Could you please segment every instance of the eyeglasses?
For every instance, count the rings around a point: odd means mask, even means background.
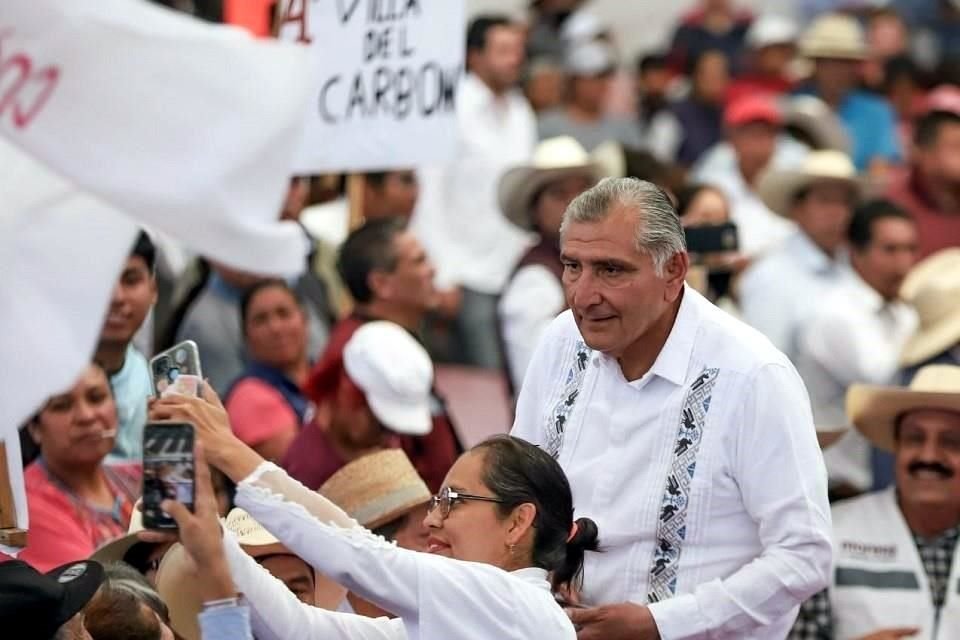
[[[431,513],[439,507],[442,520],[448,517],[453,505],[458,501],[475,500],[503,504],[506,502],[501,499],[458,492],[445,487],[437,494],[431,497],[428,507],[428,513]]]

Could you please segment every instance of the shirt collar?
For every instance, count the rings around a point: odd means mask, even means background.
[[[684,285],[680,307],[673,326],[667,339],[649,373],[665,379],[676,385],[681,385],[686,381],[689,365],[693,351],[697,329],[699,314],[698,305],[707,301],[691,287]]]
[[[826,273],[836,268],[841,259],[832,258],[816,245],[810,237],[799,229],[788,240],[790,251],[799,262],[812,271],[818,273]]]
[[[888,304],[880,294],[861,278],[855,269],[850,269],[848,273],[848,282],[851,290],[872,312],[879,312]]]
[[[676,318],[665,343],[650,370],[639,379],[627,382],[632,386],[640,388],[646,385],[653,376],[662,378],[678,386],[686,382],[687,372],[694,346],[697,323],[699,315],[698,305],[705,300],[693,289],[685,285],[681,302]],[[619,363],[613,358],[601,355],[601,357],[610,359],[608,366],[615,367],[617,371],[622,371]]]
[[[548,580],[548,574],[546,570],[535,567],[529,567],[510,572],[514,576],[532,585],[540,587],[541,586],[549,590],[550,586]]]
[[[465,92],[469,97],[469,104],[481,107],[489,107],[498,106],[503,108],[503,105],[509,104],[515,94],[515,90],[510,90],[499,97],[476,75],[468,72],[464,77],[461,87],[461,91]]]

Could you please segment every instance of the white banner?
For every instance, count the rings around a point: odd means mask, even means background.
[[[465,40],[465,0],[281,0],[283,15],[280,33],[281,39],[310,43],[313,56],[313,92],[308,114],[306,134],[296,161],[297,172],[354,171],[406,168],[445,162],[455,153],[456,137],[455,91],[464,72]]]
[[[91,358],[113,287],[140,225],[163,231],[192,250],[238,268],[261,273],[293,274],[303,269],[307,245],[302,230],[293,223],[277,223],[303,121],[309,56],[304,47],[255,39],[239,29],[212,26],[139,0],[1,0],[0,15],[0,363],[0,437],[8,440],[47,397],[69,387]]]

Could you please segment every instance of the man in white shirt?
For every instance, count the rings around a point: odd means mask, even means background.
[[[535,442],[556,456],[570,480],[578,513],[598,522],[602,552],[587,554],[580,602],[590,607],[569,611],[584,640],[643,640],[657,638],[784,638],[802,601],[827,584],[830,559],[829,517],[824,470],[804,386],[789,361],[758,333],[717,308],[683,283],[689,264],[681,224],[668,194],[651,183],[629,179],[606,179],[574,200],[565,215],[562,233],[563,284],[569,308],[549,326],[534,354],[519,398],[513,434]]]
[[[796,333],[826,287],[838,280],[847,269],[845,251],[845,233],[861,190],[854,166],[848,156],[838,151],[817,151],[810,153],[799,170],[785,170],[770,168],[761,175],[758,185],[759,195],[771,210],[793,220],[798,227],[779,248],[758,261],[743,274],[739,290],[743,319],[770,339],[774,345],[792,359],[796,352]]]
[[[458,284],[462,290],[462,301],[454,325],[455,359],[464,363],[494,368],[499,367],[501,358],[496,332],[496,301],[517,261],[532,242],[530,236],[506,220],[497,204],[497,183],[506,169],[530,162],[537,139],[535,116],[526,99],[515,89],[524,57],[524,38],[520,29],[504,17],[481,16],[472,22],[467,34],[468,70],[457,96],[459,143],[454,159],[445,166],[424,169],[421,173],[421,191],[411,228],[418,236],[437,266],[439,289]]]
[[[874,201],[858,209],[852,219],[848,233],[851,269],[843,279],[817,299],[808,302],[815,308],[798,335],[796,365],[809,391],[817,430],[833,431],[847,426],[844,402],[847,388],[854,383],[888,384],[893,382],[898,370],[900,352],[917,327],[916,311],[899,299],[900,287],[917,258],[918,241],[916,224],[908,214],[888,201]],[[843,498],[869,490],[872,483],[869,445],[863,437],[851,430],[824,454],[834,498]]]
[[[416,172],[407,168],[388,171],[370,172],[362,174],[362,189],[359,194],[361,203],[360,219],[356,223],[396,216],[408,219],[413,215],[419,192],[419,186]],[[336,250],[341,245],[351,230],[350,205],[346,194],[331,201],[304,208],[298,219],[314,240],[321,240]]]
[[[960,638],[960,594],[956,587],[960,578],[960,555],[956,551],[960,530],[960,366],[932,365],[921,368],[908,388],[855,384],[846,395],[849,419],[875,447],[894,453],[896,486],[836,504],[833,513],[835,570],[829,588],[805,602],[790,636],[791,640],[919,638],[933,640]]]
[[[574,198],[594,184],[599,177],[600,170],[593,157],[572,137],[563,136],[542,141],[537,147],[533,161],[530,165],[513,168],[504,175],[499,184],[500,203],[505,215],[522,229],[537,231],[540,240],[521,258],[505,288],[498,307],[500,328],[509,379],[514,392],[519,390],[529,361],[540,335],[550,323],[566,306],[561,280],[562,270],[559,241],[560,227],[564,212]]]

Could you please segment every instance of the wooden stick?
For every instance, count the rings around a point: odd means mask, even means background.
[[[21,548],[27,546],[27,531],[17,528],[17,517],[14,499],[9,476],[9,468],[5,443],[0,442],[0,543],[8,546]]]
[[[349,230],[352,231],[361,226],[365,223],[364,208],[365,178],[363,174],[350,174],[347,179],[347,197],[350,215],[349,222]]]

